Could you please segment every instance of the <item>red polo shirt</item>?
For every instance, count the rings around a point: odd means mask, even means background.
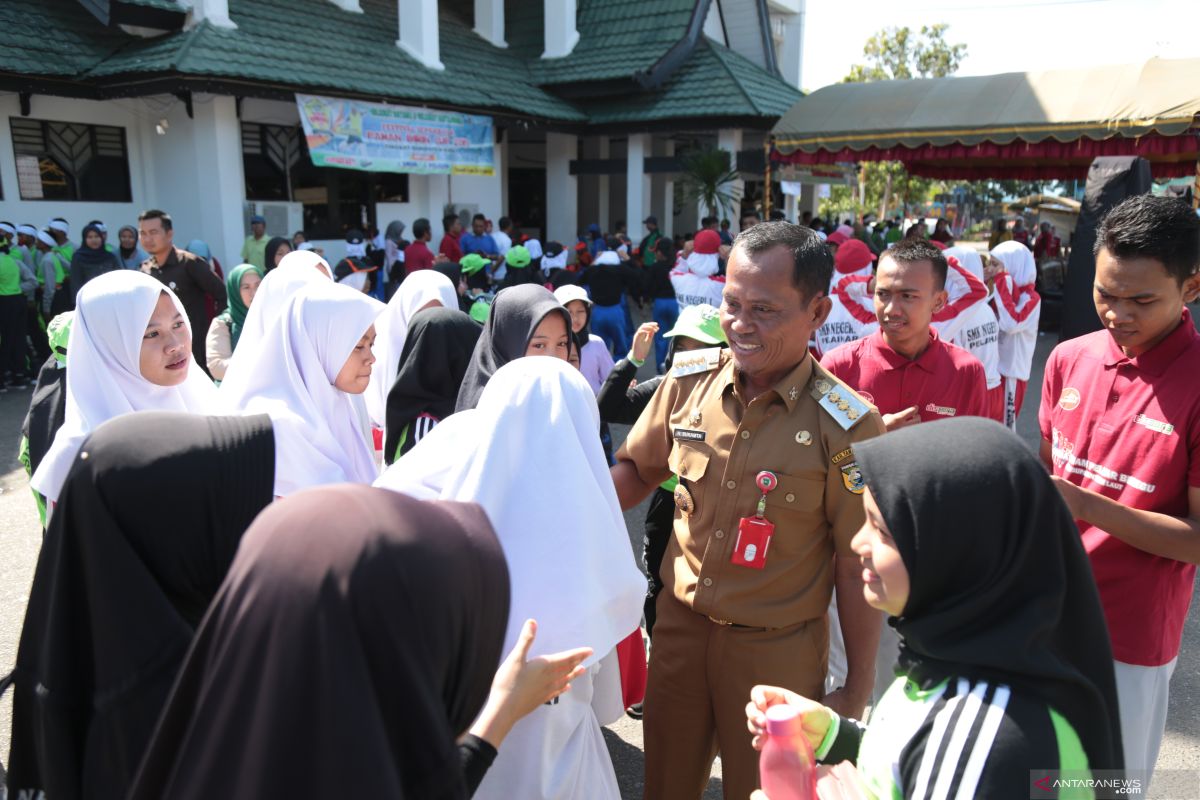
[[[423,240],[418,240],[408,245],[405,251],[405,257],[404,266],[406,275],[419,270],[432,268],[434,263],[434,255]]]
[[[1042,437],[1052,444],[1053,474],[1135,508],[1181,517],[1188,515],[1188,487],[1200,487],[1200,338],[1186,309],[1178,327],[1154,348],[1136,358],[1127,358],[1107,331],[1099,331],[1062,343],[1052,352],[1045,369],[1039,419]],[[1077,521],[1101,596],[1116,660],[1131,664],[1157,667],[1176,657],[1192,593],[1196,566],[1141,551],[1083,521]]]
[[[917,407],[922,421],[958,416],[990,416],[985,373],[981,362],[970,352],[941,340],[935,330],[930,328],[930,345],[917,359],[911,360],[899,354],[886,344],[881,331],[834,349],[820,361],[823,366],[860,393],[884,414],[897,413],[911,406]]]

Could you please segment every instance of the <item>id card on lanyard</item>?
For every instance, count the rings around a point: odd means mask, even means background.
[[[756,476],[755,483],[762,493],[754,517],[744,517],[739,520],[738,534],[731,560],[733,564],[762,570],[765,566],[775,525],[765,518],[766,496],[778,486],[778,478],[773,472],[763,471]]]

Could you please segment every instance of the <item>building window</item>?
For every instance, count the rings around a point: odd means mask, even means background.
[[[18,177],[20,199],[33,200],[112,202],[132,202],[126,135],[122,127],[40,120],[18,117],[9,120]]]
[[[242,122],[242,144],[246,199],[253,201],[299,202],[303,205],[304,231],[311,238],[342,238],[348,229],[375,226],[375,204],[386,202],[408,202],[408,174],[380,173],[313,166],[300,125],[284,126]]]

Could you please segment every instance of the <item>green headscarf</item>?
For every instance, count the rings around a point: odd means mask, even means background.
[[[249,309],[242,299],[240,291],[240,282],[247,271],[255,271],[261,279],[264,275],[263,270],[253,264],[243,263],[232,269],[226,277],[227,308],[217,317],[229,326],[231,337],[231,350],[236,348],[240,335],[240,331]]]

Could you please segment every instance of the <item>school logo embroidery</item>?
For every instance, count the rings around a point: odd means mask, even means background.
[[[854,461],[853,461],[839,468],[842,474],[842,478],[845,488],[852,493],[861,495],[865,488],[865,481],[862,475],[861,470]]]
[[[1059,407],[1066,411],[1074,410],[1079,404],[1081,400],[1081,395],[1077,389],[1070,387],[1065,387],[1062,391],[1058,403]]]

